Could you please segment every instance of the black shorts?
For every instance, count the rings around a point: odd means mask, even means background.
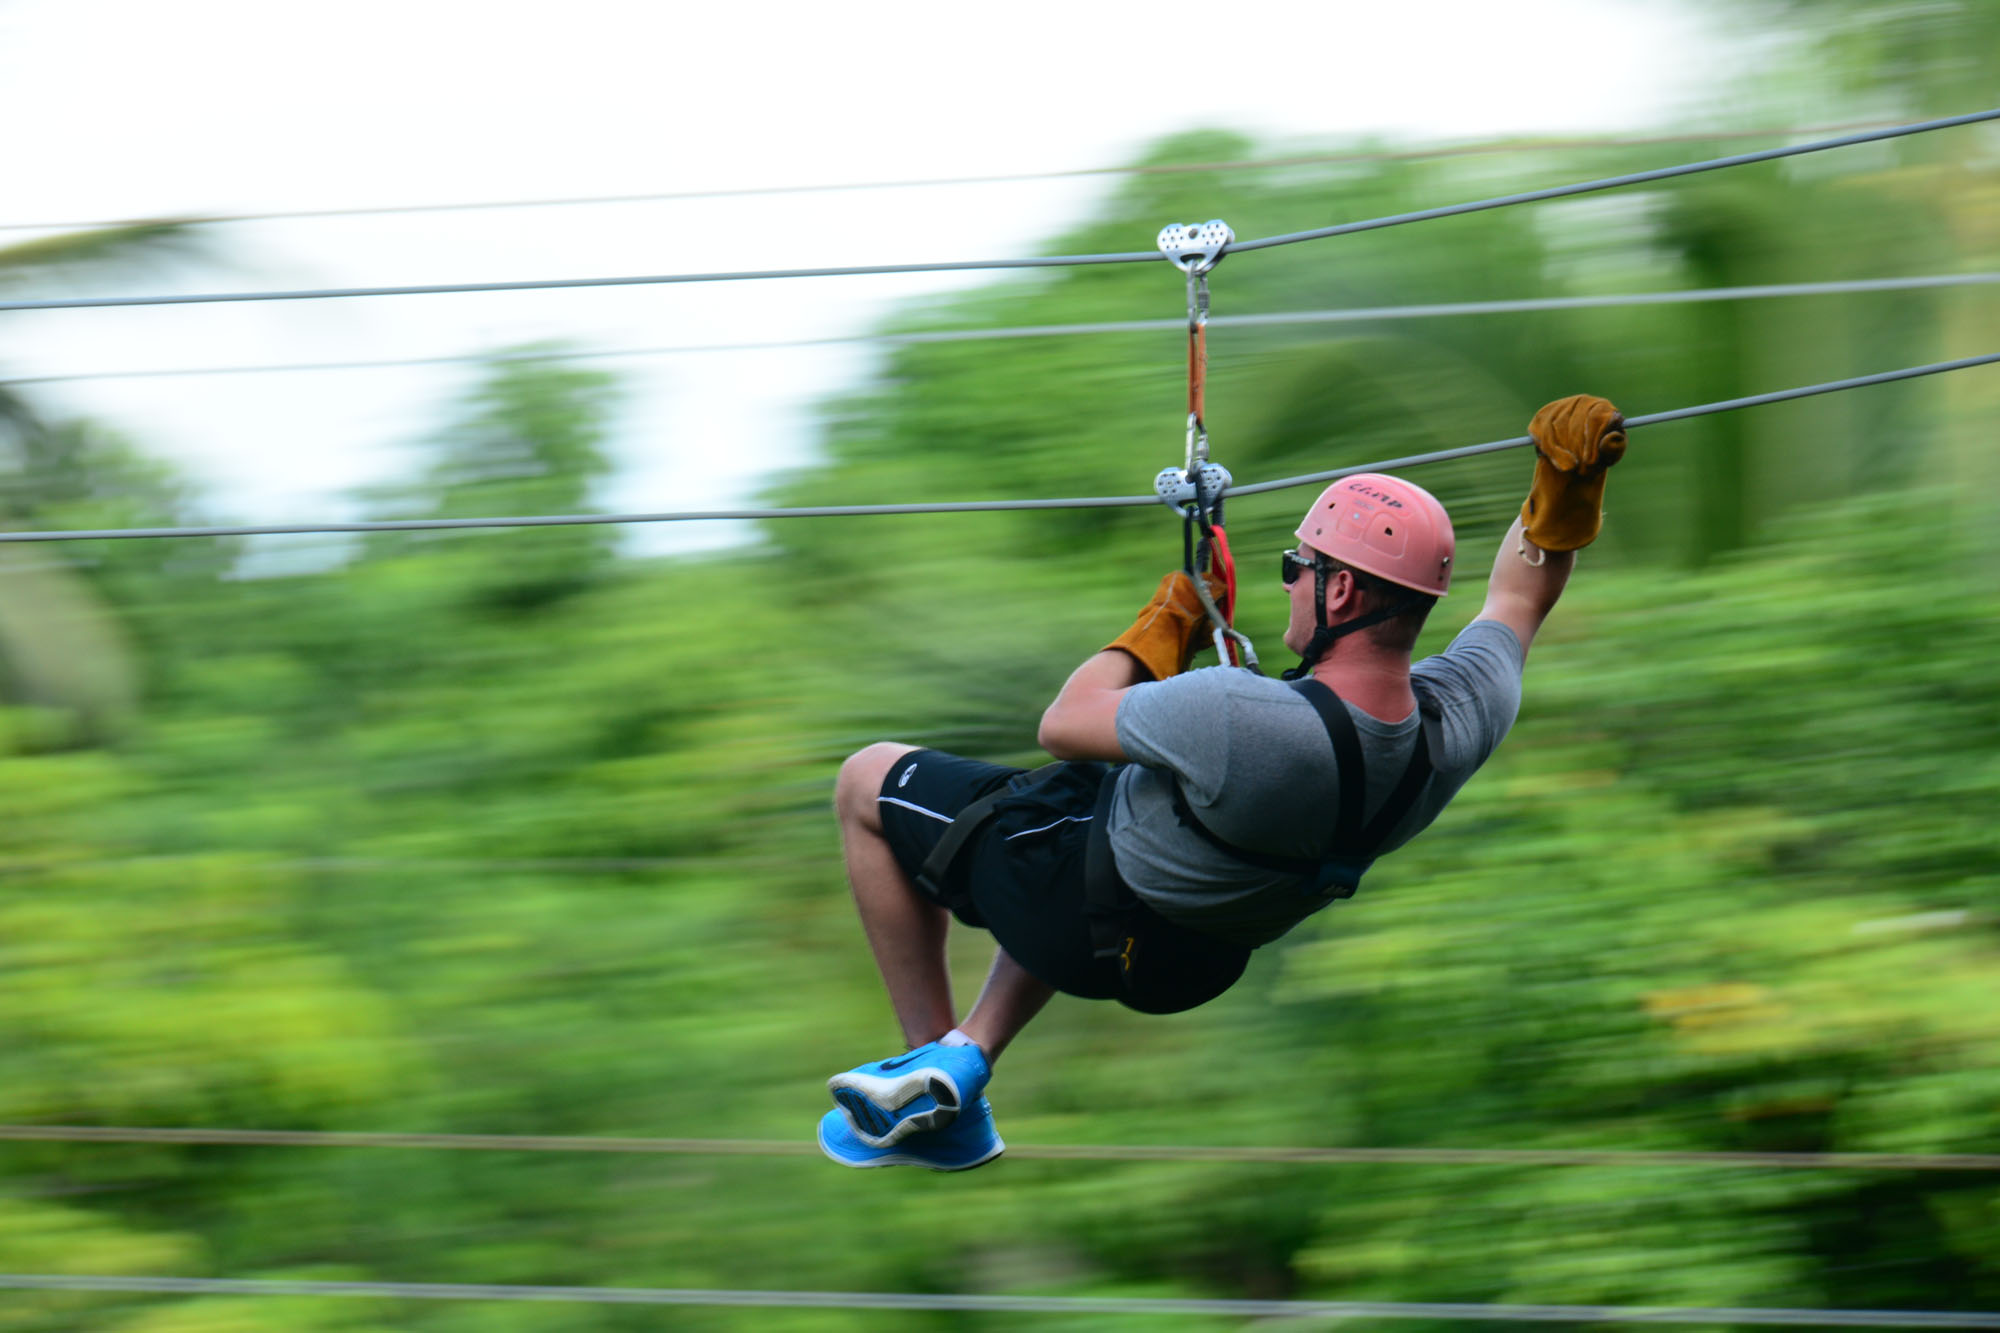
[[[933,750],[918,750],[896,761],[884,779],[877,802],[893,856],[912,881],[959,811],[1001,786],[1011,789],[992,817],[964,846],[940,895],[926,894],[967,924],[987,929],[1022,968],[1055,989],[1081,998],[1116,999],[1141,1012],[1166,1013],[1189,1009],[1219,995],[1241,976],[1250,950],[1169,922],[1124,892],[1123,932],[1129,941],[1121,959],[1093,956],[1085,891],[1086,854],[1098,789],[1116,771],[1102,763],[1068,763],[1038,780],[1026,770],[984,763]]]

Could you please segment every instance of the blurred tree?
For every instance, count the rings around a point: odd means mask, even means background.
[[[0,248],[0,288],[56,278],[100,278],[150,269],[164,259],[204,253],[185,222],[162,220],[48,236]],[[76,488],[76,454],[29,398],[0,378],[0,516],[16,521],[38,512],[50,492]]]
[[[1672,193],[1657,211],[1658,244],[1681,261],[1687,287],[1720,288],[1925,274],[1952,267],[1954,251],[1945,219],[1928,191],[1904,189],[1896,172],[1820,180],[1754,168],[1742,174],[1701,178]],[[1774,413],[1723,413],[1704,419],[1685,461],[1684,484],[1699,500],[1691,505],[1690,554],[1697,564],[1740,548],[1758,535],[1760,523],[1791,505],[1843,496],[1903,476],[1927,456],[1937,414],[1920,411],[1924,389],[1891,385]],[[1701,400],[1730,399],[1797,384],[1919,363],[1938,355],[1942,318],[1936,293],[1885,293],[1809,308],[1808,301],[1714,301],[1687,306],[1672,319],[1686,338],[1689,392]],[[1892,236],[1894,259],[1886,264],[1879,246]]]
[[[99,742],[118,734],[132,718],[138,702],[137,667],[120,621],[76,574],[30,546],[0,545],[0,668],[0,700],[50,711],[62,724],[41,730],[43,747]]]
[[[101,598],[106,580],[123,580],[130,595],[132,580],[174,566],[200,565],[199,577],[213,574],[212,548],[191,547],[180,551],[108,550],[101,543],[94,550],[9,547],[3,564],[10,593],[0,615],[0,700],[32,704],[68,714],[76,725],[66,731],[72,741],[96,741],[114,735],[135,713],[141,671],[125,648],[126,629]],[[0,380],[0,524],[57,528],[170,524],[187,521],[187,493],[162,464],[141,458],[128,444],[85,422],[53,422],[26,396]],[[100,277],[152,266],[164,257],[200,252],[184,223],[161,221],[56,235],[0,248],[0,286],[65,276]]]
[[[492,362],[483,380],[459,405],[457,420],[426,442],[429,457],[422,479],[407,489],[378,496],[395,517],[444,519],[504,515],[585,513],[591,489],[611,468],[603,447],[616,383],[610,375],[557,362],[503,359]],[[532,612],[585,589],[606,570],[619,536],[609,525],[579,525],[520,532],[470,530],[379,534],[365,544],[365,561],[422,551],[449,560],[459,573],[448,581],[465,604],[499,612]]]
[[[1758,38],[1783,85],[1806,88],[1845,115],[1858,111],[1892,117],[1945,116],[1992,108],[2000,85],[2000,7],[1989,0],[1925,0],[1903,3],[1871,3],[1867,0],[1753,0],[1711,7]],[[1904,140],[1893,149],[1896,159],[1913,165],[1897,173],[1890,187],[1906,196],[1923,198],[1953,229],[1962,268],[1993,269],[2000,259],[2000,157],[1992,149],[2000,130],[1990,124]],[[1974,512],[1989,535],[1982,556],[1989,567],[2000,571],[2000,462],[1991,446],[1991,422],[2000,408],[2000,391],[1989,377],[1959,377],[1945,392],[1949,406],[1941,434],[1947,448],[1944,458],[1960,488],[1957,504]],[[1962,298],[1946,305],[1948,345],[1969,352],[1989,350],[2000,332],[1993,302]]]
[[[1874,0],[1731,0],[1723,7],[1729,17],[1767,36],[1777,34],[1809,53],[1810,66],[1841,89],[1875,98],[1898,114],[1946,116],[1990,108],[2000,84],[2000,7],[1987,0],[1927,0],[1887,4]]]

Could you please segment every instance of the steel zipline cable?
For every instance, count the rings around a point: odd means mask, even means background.
[[[49,1292],[274,1297],[349,1297],[405,1300],[569,1303],[573,1304],[1027,1313],[1169,1316],[1197,1315],[1252,1319],[1420,1319],[1476,1322],[1643,1323],[1883,1328],[2000,1328],[2000,1312],[1966,1311],[1495,1304],[1245,1299],[1078,1297],[995,1294],[505,1285],[353,1281],[257,1280],[150,1276],[0,1274],[0,1288]]]
[[[560,362],[713,353],[755,352],[833,346],[903,346],[1013,339],[1184,331],[1182,319],[1137,320],[936,330],[736,343],[459,354],[330,362],[246,364],[0,376],[0,385],[27,385],[112,380],[388,369],[446,365]],[[2000,272],[1979,272],[1564,297],[1343,308],[1211,316],[1209,326],[1240,328],[1290,327],[1435,318],[1916,291],[2000,285]]]
[[[1385,1165],[1533,1167],[1650,1167],[1746,1169],[1967,1172],[2000,1172],[2000,1154],[1877,1152],[1775,1152],[1679,1150],[1428,1148],[1151,1144],[1029,1144],[1009,1145],[1009,1159],[1096,1162],[1161,1162],[1258,1165]],[[806,1140],[407,1133],[51,1125],[0,1125],[0,1141],[156,1145],[688,1156],[800,1157],[817,1155],[817,1146]]]
[[[1032,510],[1144,507],[1161,503],[1155,495],[841,505],[650,513],[590,514],[247,525],[233,525],[0,532],[0,543],[119,539],[208,538],[297,534],[517,528],[726,520],[755,520]],[[2000,353],[1991,353],[1626,418],[1626,426],[1635,428],[1954,371],[2000,362]],[[1420,466],[1532,445],[1531,437],[1525,435],[1229,488],[1232,498],[1327,482],[1347,475]]]
[[[634,204],[793,195],[974,186],[1113,176],[1181,175],[1569,150],[1594,150],[1824,134],[1882,127],[1892,122],[1871,121],[1839,125],[1781,127],[1668,135],[1525,139],[1408,149],[1301,154],[1280,157],[1149,164],[965,176],[750,186],[603,195],[332,207],[233,213],[30,222],[0,222],[0,232],[102,229],[167,224],[193,225]]]
[[[100,297],[52,298],[0,301],[0,312],[423,295],[885,275],[939,272],[1062,267],[1161,261],[1165,257],[1155,249],[1143,251],[1006,259],[901,263],[897,264],[443,284]],[[1849,134],[1827,139],[1429,209],[1233,243],[1229,251],[1249,251],[1534,202],[1567,197],[2000,119],[2000,107],[1962,115]]]

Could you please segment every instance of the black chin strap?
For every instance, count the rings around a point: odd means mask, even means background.
[[[1315,564],[1315,614],[1317,629],[1302,654],[1299,665],[1282,673],[1282,679],[1289,681],[1301,679],[1309,675],[1313,668],[1338,639],[1356,631],[1387,621],[1423,604],[1423,595],[1409,596],[1387,606],[1334,626],[1328,625],[1326,618],[1326,567],[1323,561]]]

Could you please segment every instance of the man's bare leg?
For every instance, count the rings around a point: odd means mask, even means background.
[[[990,1065],[1056,992],[1020,966],[1004,949],[996,949],[994,960],[979,997],[960,1030],[981,1048]]]
[[[963,1170],[983,1164],[1005,1151],[982,1093],[995,1058],[1053,994],[1000,949],[966,1027],[956,1032],[946,949],[950,914],[920,894],[894,858],[882,822],[880,797],[885,779],[916,747],[881,742],[856,753],[841,767],[835,798],[847,871],[864,929],[907,1042],[913,1049],[949,1036],[952,1040],[923,1056],[868,1063],[830,1078],[827,1086],[837,1106],[822,1117],[817,1136],[822,1153],[849,1167],[901,1164],[925,1165],[940,1170]]]
[[[843,764],[836,785],[835,803],[841,831],[846,869],[863,927],[907,1043],[913,1048],[938,1039],[956,1026],[945,943],[950,921],[948,912],[920,895],[894,858],[884,834],[877,800],[884,779],[895,763],[918,747],[881,741],[856,753]]]

